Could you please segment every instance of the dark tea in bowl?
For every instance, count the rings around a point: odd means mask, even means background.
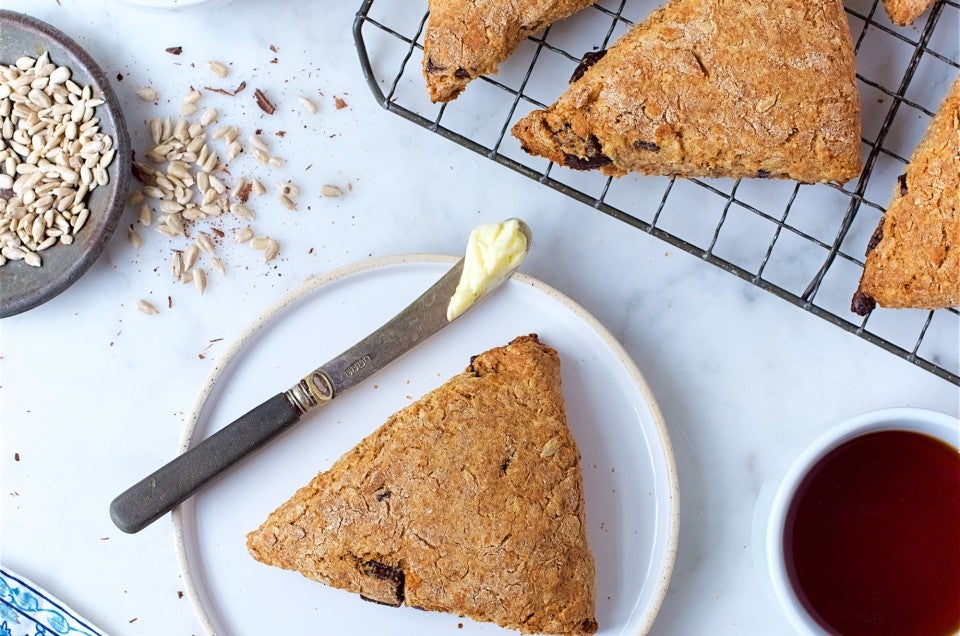
[[[918,409],[889,409],[859,416],[829,431],[805,450],[787,470],[774,491],[763,496],[759,505],[763,566],[777,601],[800,634],[945,636],[960,631],[960,422],[951,416]]]

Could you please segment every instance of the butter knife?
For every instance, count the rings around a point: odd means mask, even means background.
[[[461,258],[444,276],[403,310],[371,334],[307,375],[289,389],[272,397],[152,473],[117,496],[110,505],[110,516],[116,526],[127,534],[138,532],[197,492],[247,455],[261,447],[298,422],[308,411],[324,405],[351,387],[358,384],[451,322],[447,317],[447,308],[460,280],[465,260]],[[471,307],[509,278],[519,263],[485,287]],[[530,228],[520,220],[520,231],[526,236],[526,250],[531,246]]]

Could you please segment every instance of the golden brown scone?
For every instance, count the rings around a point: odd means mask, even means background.
[[[549,109],[533,111],[512,129],[525,151],[575,169],[598,169],[606,175],[621,176],[631,171],[662,175],[730,177],[784,177],[806,182],[846,182],[860,172],[860,101],[856,85],[853,45],[841,0],[711,0],[671,0],[603,53],[587,54],[566,92]]]
[[[923,140],[914,152],[905,174],[899,180],[891,202],[867,249],[867,258],[859,287],[853,298],[852,310],[864,316],[878,304],[883,307],[931,309],[960,306],[960,79],[958,77],[931,124]]]
[[[308,577],[382,603],[455,613],[527,633],[586,634],[595,633],[594,562],[587,542],[579,451],[566,425],[558,354],[531,334],[475,357],[465,371],[400,411],[272,513],[246,540],[251,555],[264,563],[298,571]]]
[[[435,102],[447,102],[456,98],[471,80],[482,75],[496,73],[499,64],[510,56],[524,39],[556,21],[567,17],[592,4],[596,0],[429,0],[430,11],[424,41],[423,71],[431,100]]]
[[[884,0],[883,4],[892,21],[899,26],[905,26],[911,24],[933,4],[934,0]]]

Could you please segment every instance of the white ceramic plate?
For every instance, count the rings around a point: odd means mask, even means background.
[[[538,333],[542,341],[559,351],[569,423],[582,455],[589,541],[597,562],[597,618],[602,634],[642,634],[650,628],[666,592],[675,557],[679,519],[677,476],[669,438],[654,398],[636,366],[608,331],[582,308],[553,289],[529,277],[518,274],[501,289],[439,333],[368,380],[307,417],[288,432],[205,489],[174,512],[178,556],[189,593],[205,628],[211,633],[233,636],[304,633],[349,634],[494,634],[511,632],[448,614],[380,606],[304,578],[300,574],[262,565],[247,554],[244,536],[319,471],[325,469],[395,412],[464,369],[472,356],[524,334]],[[184,432],[182,450],[207,436],[264,399],[290,387],[296,380],[378,327],[438,279],[454,261],[449,257],[416,255],[369,260],[308,281],[256,320],[224,357],[201,392]]]

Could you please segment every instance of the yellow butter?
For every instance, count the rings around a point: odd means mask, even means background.
[[[447,312],[448,321],[454,319],[465,311],[493,285],[518,266],[525,256],[528,241],[520,228],[520,224],[516,218],[499,223],[480,225],[471,232],[466,249],[463,270],[460,281],[448,305]]]

